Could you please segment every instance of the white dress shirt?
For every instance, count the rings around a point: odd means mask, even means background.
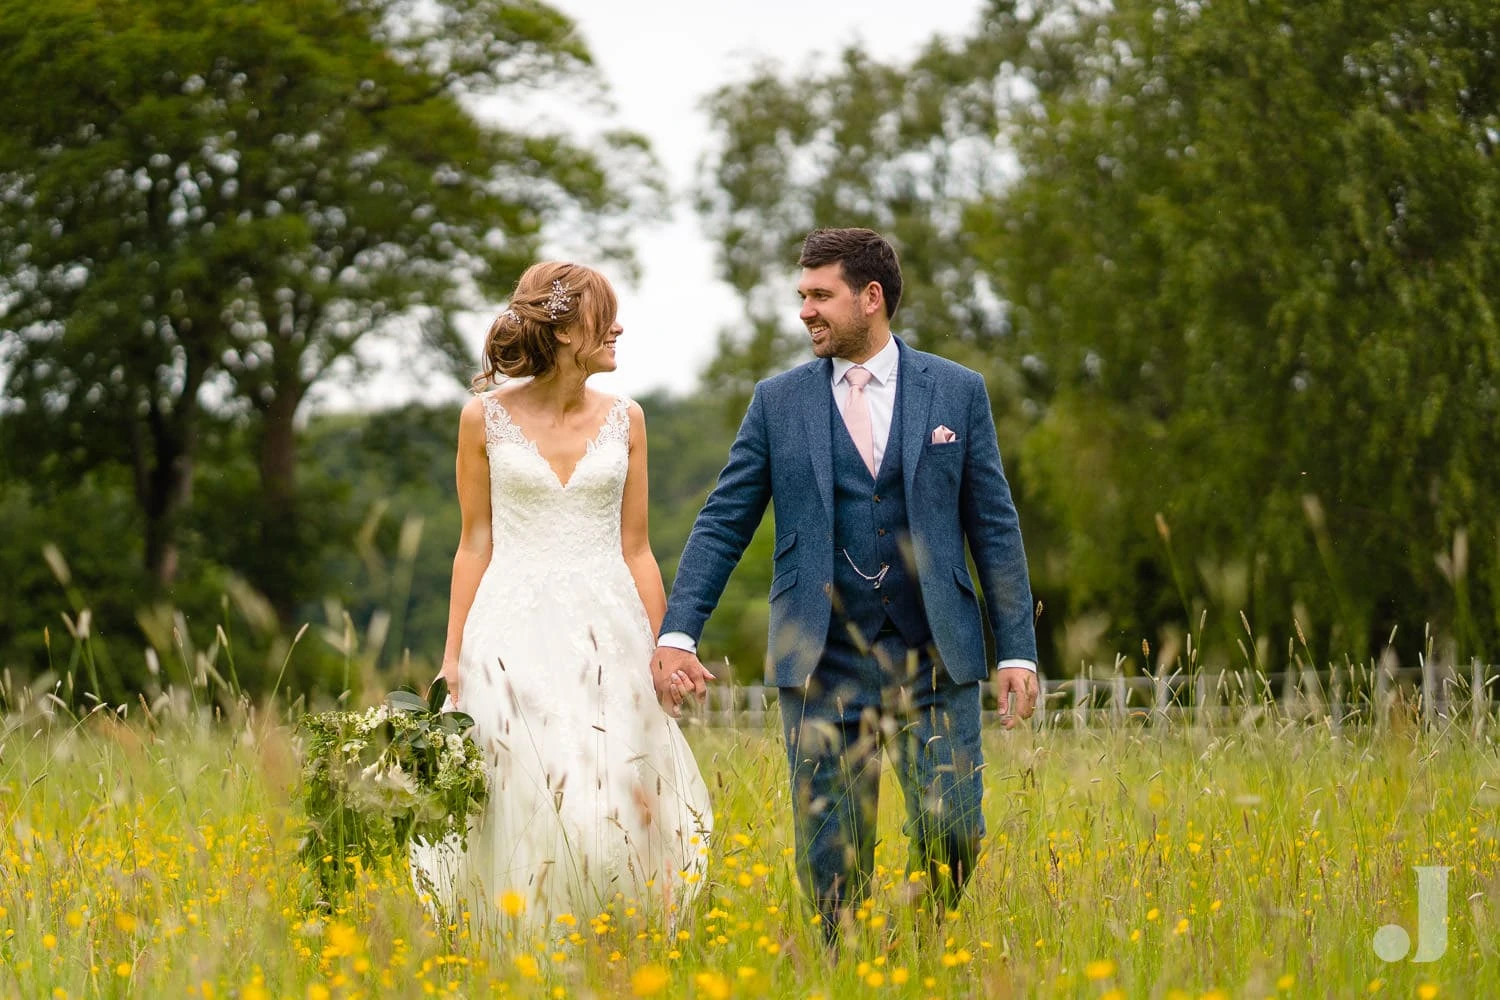
[[[872,375],[864,390],[870,415],[873,459],[878,474],[888,440],[895,406],[899,361],[899,349],[894,338],[890,338],[882,349],[861,365]],[[856,363],[842,358],[834,358],[833,363],[832,388],[836,410],[842,415],[852,389],[844,376]]]
[[[872,376],[864,390],[870,414],[873,458],[878,473],[889,438],[896,400],[896,388],[899,375],[899,348],[893,336],[884,347],[862,365]],[[844,376],[856,363],[843,358],[833,358],[832,388],[836,410],[842,414],[851,390]],[[696,653],[696,641],[685,633],[672,632],[660,635],[659,644]],[[1036,671],[1036,663],[1023,659],[1006,659],[997,664],[999,669],[1018,667]]]

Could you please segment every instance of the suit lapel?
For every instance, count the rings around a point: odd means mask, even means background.
[[[831,422],[833,414],[832,375],[832,362],[824,358],[821,363],[812,365],[807,370],[809,384],[802,393],[807,402],[805,409],[805,432],[816,485],[830,525],[833,521],[833,503]]]
[[[903,480],[909,504],[913,495],[913,483],[918,464],[921,458],[933,392],[932,378],[920,355],[897,338],[900,355],[897,388],[901,400],[902,420],[900,444],[902,450]],[[887,450],[894,445],[894,441],[887,444]]]

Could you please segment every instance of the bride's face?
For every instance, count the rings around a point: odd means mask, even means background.
[[[600,334],[584,334],[577,356],[588,375],[617,370],[616,342],[623,333],[623,328],[617,319],[612,319],[607,329]]]

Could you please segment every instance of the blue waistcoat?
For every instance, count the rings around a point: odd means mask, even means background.
[[[931,636],[912,554],[902,467],[902,449],[893,441],[887,445],[877,474],[873,479],[856,448],[837,406],[831,407],[833,455],[834,529],[833,612],[829,634],[846,635],[851,621],[869,641],[889,618],[911,649],[930,641]],[[891,427],[902,427],[902,406],[899,392]],[[859,574],[877,576],[882,566],[887,567],[879,588]]]

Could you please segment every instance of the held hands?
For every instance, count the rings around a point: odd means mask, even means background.
[[[1030,718],[1035,709],[1039,694],[1038,672],[1024,667],[1009,667],[997,671],[995,682],[997,703],[1002,724],[1006,729],[1013,729],[1019,722]]]
[[[701,702],[706,694],[706,683],[715,679],[694,653],[668,646],[658,646],[652,658],[651,667],[653,682],[658,699],[663,709],[674,718],[680,718],[683,703],[690,694]]]

